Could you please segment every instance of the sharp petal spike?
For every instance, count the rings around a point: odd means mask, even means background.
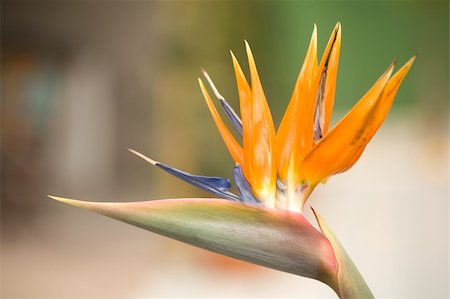
[[[241,137],[242,135],[242,121],[234,110],[225,99],[218,91],[212,80],[207,72],[203,69],[202,70],[203,74],[207,80],[216,97],[220,100],[222,106],[226,114],[230,121],[238,132]]]
[[[322,139],[317,143],[304,160],[300,168],[300,175],[303,182],[309,185],[314,186],[326,179],[331,175],[345,171],[355,163],[372,137],[384,118],[388,111],[389,106],[383,110],[382,108],[387,98],[386,93],[390,88],[390,82],[396,82],[397,76],[403,75],[403,72],[398,73],[390,80],[395,64],[395,60],[372,87],[339,123]],[[391,93],[388,101],[392,102],[395,95]]]
[[[129,151],[137,156],[150,163],[151,164],[156,166],[158,162],[150,158],[139,152],[132,149],[128,148]]]
[[[204,176],[194,175],[180,170],[172,167],[163,163],[158,162],[153,160],[149,158],[143,154],[136,151],[130,149],[130,151],[139,157],[152,164],[158,167],[168,173],[198,188],[211,193],[215,195],[223,197],[227,199],[235,200],[239,200],[238,196],[228,191],[231,187],[229,180],[223,178],[217,177]]]
[[[219,92],[209,75],[202,67],[202,73],[207,80],[210,86],[213,91],[214,95],[220,100],[225,100],[224,98]]]
[[[376,119],[373,126],[374,132],[379,128],[387,115],[394,100],[397,92],[400,86],[410,69],[416,58],[416,55],[415,55],[409,59],[392,77],[387,84],[385,89],[383,93],[383,97],[380,100],[380,104],[379,113],[377,113]]]
[[[221,135],[223,140],[234,160],[237,164],[245,165],[244,160],[244,155],[242,147],[238,144],[223,122],[218,113],[201,79],[198,77],[199,84],[206,103],[209,109],[215,123]]]

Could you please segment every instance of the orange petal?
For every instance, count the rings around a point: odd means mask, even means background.
[[[311,148],[312,144],[313,120],[313,113],[315,98],[309,97],[317,69],[317,30],[315,24],[308,50],[292,94],[290,102],[284,115],[277,133],[277,158],[278,176],[281,181],[288,183],[289,177],[292,177],[292,173],[304,157],[305,153]]]
[[[332,175],[340,172],[351,166],[355,161],[355,155],[360,155],[361,151],[369,141],[371,137],[370,133],[375,121],[379,117],[377,113],[383,113],[378,111],[382,99],[383,92],[393,71],[394,62],[374,85],[350,111],[324,138],[320,140],[303,161],[300,170],[301,179],[304,184],[314,186]]]
[[[320,64],[317,76],[318,83],[315,116],[315,128],[314,141],[316,142],[323,137],[327,133],[333,107],[336,85],[339,55],[340,54],[341,36],[341,30],[340,23],[337,23],[329,40]]]
[[[230,51],[232,58],[233,65],[235,73],[240,102],[241,118],[250,119],[250,114],[251,100],[252,92],[250,86],[247,81],[240,65],[233,52]]]
[[[249,140],[244,139],[245,160],[248,167],[250,178],[250,183],[257,198],[263,200],[267,206],[274,206],[276,187],[276,167],[274,159],[275,131],[273,121],[259,77],[253,55],[247,41],[246,48],[250,72],[252,89],[251,106],[251,111],[249,119],[243,120],[243,127],[248,127],[250,133]]]
[[[251,152],[250,148],[251,128],[252,98],[252,92],[250,87],[240,66],[238,61],[232,51],[230,51],[232,58],[235,74],[240,103],[240,110],[242,125],[242,131],[244,154],[244,160],[248,161]],[[249,183],[250,181],[250,177],[248,167],[248,165],[241,165],[243,171],[246,178]]]
[[[414,61],[416,56],[411,57],[392,77],[386,85],[383,94],[377,107],[376,106],[377,111],[375,115],[375,119],[371,125],[367,130],[367,140],[366,144],[360,147],[359,151],[355,153],[354,157],[348,162],[348,166],[340,172],[343,172],[350,168],[359,158],[364,150],[367,144],[377,131],[379,129],[389,112],[398,90],[403,80],[407,74]]]
[[[409,59],[392,77],[387,84],[380,102],[373,126],[372,127],[372,137],[382,124],[384,120],[389,112],[398,90],[402,82],[406,76],[410,69],[416,58],[416,55],[415,55]]]
[[[226,127],[212,102],[210,97],[201,79],[199,77],[198,81],[205,100],[216,125],[227,147],[235,162],[241,165],[244,165],[244,157],[242,148],[237,142],[233,136]]]

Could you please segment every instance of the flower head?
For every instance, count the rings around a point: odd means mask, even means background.
[[[275,131],[271,115],[259,77],[255,61],[249,45],[245,42],[250,72],[251,85],[249,84],[235,56],[231,52],[240,102],[240,119],[219,92],[206,72],[203,73],[217,98],[221,101],[227,115],[242,137],[242,147],[236,141],[219,116],[201,79],[199,81],[201,90],[221,135],[234,160],[241,168],[255,198],[268,207],[275,207],[301,213],[305,202],[312,190],[320,183],[325,181],[332,175],[346,171],[358,160],[367,144],[381,125],[388,113],[399,87],[416,57],[411,58],[395,75],[391,76],[395,65],[393,62],[372,87],[337,125],[329,131],[329,125],[333,107],[341,41],[341,27],[339,22],[332,33],[320,62],[317,61],[317,30],[315,25],[307,53],[292,94],[291,99],[277,132]]]
[[[231,182],[225,178],[194,175],[153,160],[134,150],[130,151],[154,165],[173,175],[218,197],[209,199],[175,199],[141,202],[119,203],[100,203],[80,201],[57,197],[51,198],[76,206],[88,209],[157,233],[229,256],[287,272],[320,280],[330,286],[342,298],[372,298],[372,294],[355,266],[322,218],[314,211],[320,230],[316,230],[301,214],[306,200],[315,187],[333,175],[347,170],[358,160],[370,140],[381,125],[389,111],[398,89],[416,57],[413,57],[392,76],[395,63],[390,65],[373,86],[333,128],[329,130],[334,98],[341,41],[341,27],[338,22],[332,33],[319,64],[317,57],[317,30],[315,25],[308,49],[288,106],[277,132],[276,131],[250,46],[245,42],[250,74],[250,84],[245,76],[235,56],[231,53],[240,103],[240,117],[219,92],[207,72],[203,74],[231,123],[242,138],[242,143],[238,142],[222,120],[203,82],[199,79],[200,88],[215,123],[234,161],[233,176],[239,195],[230,191]]]

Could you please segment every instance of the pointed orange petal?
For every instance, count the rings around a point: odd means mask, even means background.
[[[380,99],[379,104],[377,104],[374,120],[370,126],[367,130],[367,132],[365,144],[359,148],[359,149],[349,161],[347,167],[339,172],[343,172],[350,168],[359,158],[364,150],[367,144],[381,126],[386,117],[389,112],[398,90],[403,80],[407,74],[410,68],[415,60],[416,56],[413,56],[396,72],[388,82]]]
[[[312,122],[314,100],[308,97],[309,91],[311,89],[317,68],[317,30],[315,25],[314,28],[308,50],[305,58],[291,97],[290,102],[284,115],[277,133],[276,151],[277,158],[278,176],[282,182],[287,183],[288,179],[293,174],[290,174],[304,157],[304,153],[312,146]]]
[[[248,120],[250,116],[251,99],[252,93],[249,83],[246,79],[241,67],[233,52],[230,51],[232,58],[233,66],[234,68],[237,85],[240,102],[240,108],[241,118],[244,119],[244,118]]]
[[[366,145],[369,140],[367,133],[370,129],[374,122],[382,94],[388,81],[394,67],[393,63],[374,85],[338,124],[323,138],[316,145],[306,157],[303,162],[300,169],[300,174],[302,182],[308,185],[315,185],[326,179],[330,176],[337,173],[349,167],[349,163],[353,162],[354,156]]]
[[[198,81],[205,100],[208,107],[215,123],[227,147],[235,162],[241,165],[244,165],[244,157],[242,148],[237,142],[227,128],[220,117],[201,79],[199,77]]]
[[[373,132],[372,136],[376,132],[383,122],[389,112],[398,90],[402,82],[406,76],[410,69],[416,58],[416,55],[415,55],[409,59],[392,77],[387,84],[380,102],[373,126],[372,127]]]
[[[238,61],[232,51],[230,51],[232,58],[235,74],[240,103],[240,110],[242,125],[242,134],[243,140],[244,160],[248,161],[250,154],[250,145],[251,129],[252,97],[252,92],[250,87],[240,66]],[[250,177],[248,167],[248,165],[241,165],[246,178],[250,183]]]
[[[340,23],[337,23],[329,40],[320,64],[318,73],[317,74],[318,78],[316,79],[319,82],[317,92],[317,97],[315,115],[315,132],[314,137],[315,143],[327,133],[334,103],[338,65],[341,42],[341,28]]]
[[[252,189],[257,197],[262,200],[269,206],[274,206],[276,187],[276,167],[274,159],[275,131],[273,121],[259,77],[253,55],[247,41],[246,48],[251,78],[252,93],[251,102],[251,109],[250,120],[248,124],[243,123],[243,126],[250,125],[250,139],[248,144],[244,139],[244,152],[249,155],[245,157],[249,172]]]

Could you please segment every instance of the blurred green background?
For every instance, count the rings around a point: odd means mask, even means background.
[[[448,165],[449,61],[448,2],[420,1],[273,2],[197,1],[152,2],[2,1],[1,47],[2,53],[1,144],[2,298],[236,298],[297,298],[303,296],[333,297],[332,292],[318,282],[233,261],[82,211],[48,200],[47,194],[102,201],[126,201],[162,198],[208,196],[135,158],[125,148],[131,147],[159,160],[193,173],[231,177],[232,162],[203,101],[197,82],[201,66],[207,70],[223,95],[237,108],[238,102],[229,50],[233,50],[246,72],[244,38],[251,44],[276,126],[280,121],[289,99],[308,45],[314,21],[317,25],[320,57],[336,21],[342,22],[342,41],[333,124],[349,110],[396,57],[400,65],[417,52],[418,58],[400,89],[391,114],[355,167],[320,187],[311,198],[312,203],[329,222],[353,258],[377,297],[402,298],[443,298],[448,296]]]

